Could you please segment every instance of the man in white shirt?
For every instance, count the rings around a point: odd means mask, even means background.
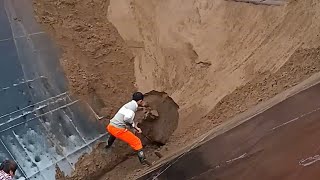
[[[132,96],[132,100],[121,107],[117,113],[115,115],[110,121],[106,128],[110,135],[108,140],[108,144],[106,146],[107,149],[111,147],[111,146],[115,140],[117,138],[127,143],[131,146],[131,148],[137,151],[138,157],[141,163],[144,164],[148,163],[142,150],[143,147],[140,139],[130,131],[128,130],[127,126],[134,128],[138,133],[142,133],[141,129],[134,123],[134,117],[139,105],[143,107],[144,101],[143,103],[144,95],[140,92],[135,92]]]

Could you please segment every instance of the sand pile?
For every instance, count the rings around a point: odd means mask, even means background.
[[[88,102],[95,110],[99,110],[104,107],[101,111],[104,115],[112,115],[123,102],[130,98],[132,93],[135,89],[134,85],[135,81],[134,72],[134,57],[117,31],[117,29],[106,19],[109,1],[96,1],[86,0],[82,1],[76,0],[49,0],[47,1],[34,1],[34,7],[37,21],[41,23],[45,29],[57,43],[61,48],[63,53],[61,58],[61,62],[69,81],[69,87],[72,92]]]
[[[34,0],[37,18],[62,48],[64,52],[62,59],[66,74],[70,81],[70,87],[75,93],[89,101],[91,105],[105,115],[112,115],[117,108],[128,99],[136,88],[144,92],[152,91],[165,92],[179,105],[179,124],[165,146],[159,150],[165,155],[173,152],[213,127],[220,125],[231,117],[252,107],[295,85],[320,70],[319,48],[320,44],[319,30],[320,26],[320,3],[312,0],[297,1],[290,0],[282,5],[272,6],[221,0],[118,0],[50,0],[46,1]],[[132,179],[140,166],[136,158],[129,158],[100,179]],[[96,158],[101,158],[98,152]]]

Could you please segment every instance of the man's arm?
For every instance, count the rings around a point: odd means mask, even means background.
[[[123,109],[121,112],[124,116],[124,122],[127,124],[132,124],[133,122],[133,121],[135,114],[132,110],[127,109]]]
[[[137,125],[137,123],[136,125],[134,121],[135,113],[131,110],[126,110],[124,114],[124,122],[129,125],[133,128],[137,130],[139,134],[140,133],[142,132],[141,130]]]
[[[138,124],[134,123],[133,119],[134,120],[135,113],[133,111],[129,110],[128,109],[124,115],[124,122],[133,128],[139,132],[137,133],[141,133],[142,132],[140,128],[139,129]]]

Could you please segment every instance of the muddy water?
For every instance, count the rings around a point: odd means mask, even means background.
[[[100,124],[91,116],[92,112],[80,101],[70,96],[67,87],[67,83],[59,63],[59,49],[55,46],[47,35],[41,29],[34,19],[31,1],[27,0],[0,0],[0,95],[1,99],[0,106],[0,161],[7,158],[12,159],[18,162],[19,168],[15,179],[55,179],[55,165],[61,168],[66,174],[70,174],[73,169],[76,161],[83,153],[91,151],[93,143],[98,139],[105,137],[104,127]]]
[[[319,160],[319,145],[318,141],[320,124],[320,93],[320,83],[278,104],[239,126],[225,133],[220,135],[188,153],[170,162],[152,173],[139,179],[222,179],[226,180],[230,179],[244,179],[248,180],[261,179],[286,179],[291,180],[306,179],[310,180],[315,179],[319,179],[320,175],[318,169],[320,165]]]

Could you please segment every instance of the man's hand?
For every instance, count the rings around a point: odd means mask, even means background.
[[[142,133],[142,130],[138,127],[135,127],[135,128],[138,134],[139,132],[139,134]]]

